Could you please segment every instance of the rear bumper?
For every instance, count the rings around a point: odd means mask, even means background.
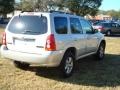
[[[1,55],[2,57],[10,59],[14,61],[18,61],[25,62],[31,64],[36,64],[41,66],[54,67],[59,66],[60,63],[64,54],[64,51],[46,51],[46,52],[42,54],[42,51],[41,54],[37,54],[25,53],[21,52],[13,51],[7,49],[5,45],[4,47],[2,44],[1,49]]]

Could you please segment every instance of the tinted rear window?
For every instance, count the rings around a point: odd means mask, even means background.
[[[47,18],[43,16],[42,17],[36,16],[17,16],[15,17],[14,17],[10,24],[9,23],[8,29],[10,32],[18,34],[27,34],[34,35],[43,34],[47,32]]]
[[[103,23],[103,26],[106,27],[110,27],[110,23]]]
[[[98,24],[93,24],[96,26],[102,26],[102,23],[96,23]]]

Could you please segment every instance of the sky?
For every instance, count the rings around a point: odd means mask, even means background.
[[[105,10],[105,11],[113,9],[114,10],[120,10],[120,0],[103,0],[102,3],[101,7],[100,5],[100,10]]]
[[[120,10],[120,0],[103,0],[101,7],[100,5],[100,10],[105,10],[105,11],[109,10],[113,10],[111,9],[116,10]],[[21,0],[17,0],[15,1],[19,1]]]

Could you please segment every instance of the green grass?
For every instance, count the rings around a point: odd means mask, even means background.
[[[65,79],[60,78],[58,74],[58,70],[57,69],[49,68],[44,68],[32,66],[26,70],[22,70],[15,67],[14,66],[11,61],[10,61],[6,59],[0,58],[0,90],[120,90],[120,46],[120,37],[107,37],[106,39],[107,43],[106,50],[106,55],[104,60],[102,61],[94,61],[96,60],[92,57],[89,57],[82,59],[77,63],[77,67],[72,77]]]

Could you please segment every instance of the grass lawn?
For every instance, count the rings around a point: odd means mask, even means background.
[[[27,69],[26,71],[24,70],[19,69],[14,66],[13,63],[6,59],[0,58],[0,90],[120,90],[120,37],[106,37],[107,44],[106,53],[105,59],[102,61],[95,61],[93,57],[88,57],[80,60],[77,65],[77,70],[76,68],[75,72],[72,77],[65,79],[60,78],[56,69],[50,68],[42,68],[33,66]]]

